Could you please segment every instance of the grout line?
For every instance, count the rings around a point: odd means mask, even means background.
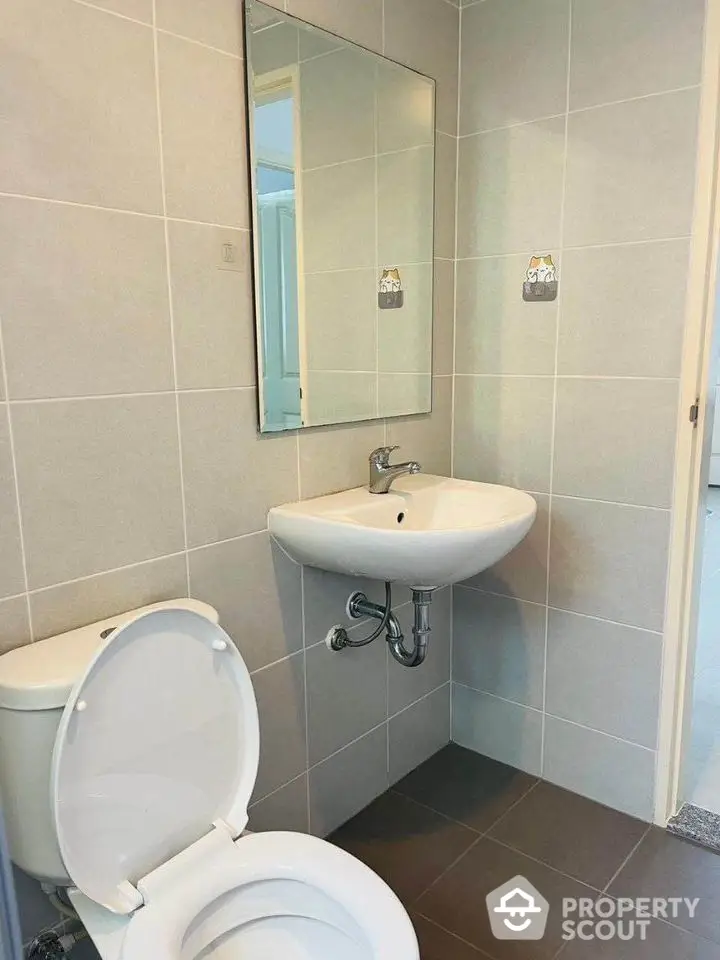
[[[622,743],[655,755],[657,753],[657,749],[620,737],[568,718],[544,711],[538,707],[534,707],[488,691],[479,689],[461,681],[454,680],[457,685],[473,692],[520,708],[529,712],[536,713],[604,737],[617,742]]]
[[[166,28],[156,27],[156,32],[160,33],[211,51],[218,54],[243,63],[245,59],[243,54],[231,52],[191,37],[177,33]]]
[[[498,817],[493,822],[483,834],[490,839],[490,833],[522,802],[537,788],[540,783],[544,782],[538,776],[524,793],[514,802]],[[517,851],[522,853],[524,851]]]
[[[412,912],[416,914],[431,925],[442,931],[461,943],[466,945],[476,952],[480,958],[486,958],[486,960],[495,960],[492,956],[476,946],[456,933],[444,927],[435,920],[422,913],[417,907],[417,900],[412,907]]]
[[[305,770],[288,781],[275,788],[271,791],[255,800],[249,805],[248,812],[260,803],[274,796],[287,787],[301,779],[308,774]]]
[[[167,219],[171,222],[175,222],[215,227],[226,230],[234,230],[249,233],[250,227],[245,225],[216,223],[212,221],[198,220],[169,216],[165,217],[162,213],[158,213],[83,202],[58,198],[27,194],[23,194],[0,190],[0,199],[12,199],[63,206],[75,207],[83,209],[115,214],[121,214],[155,220]],[[72,0],[79,3],[84,0]]]
[[[623,240],[571,245],[566,245],[561,251],[558,245],[550,249],[559,250],[561,255],[568,252],[623,247],[643,246],[692,240],[692,236],[687,234],[653,238],[645,238],[638,240]],[[533,254],[533,251],[523,250],[514,250],[514,251],[475,255],[457,258],[459,262],[466,262],[505,259],[516,257],[525,259]]]
[[[178,449],[178,461],[185,560],[186,587],[189,595],[191,590],[190,579],[190,565],[188,547],[188,535],[187,512],[183,458],[180,401],[178,390],[177,356],[174,317],[174,304],[169,229],[167,217],[167,204],[163,136],[163,123],[161,103],[160,78],[157,19],[157,0],[152,1],[154,73],[158,132],[158,153],[163,214],[163,221],[166,267],[166,278],[169,314],[169,331],[171,350]]]
[[[328,761],[365,738],[366,737],[387,726],[387,720],[383,720],[359,736],[350,741],[346,744],[334,751],[327,756],[316,762],[309,767],[308,773],[313,770],[322,765]]]
[[[250,671],[251,678],[283,663],[301,655],[304,655],[305,651],[302,647],[299,649],[294,651],[276,659],[254,670]]]
[[[120,19],[131,22],[152,30],[152,23],[138,19],[111,9],[106,7],[102,7],[87,0],[74,0],[76,3],[104,14]]]
[[[438,877],[416,897],[414,902],[417,904],[424,896],[428,894],[433,887],[441,880],[468,854],[484,839],[484,835],[481,834],[476,836],[472,843],[442,871]]]
[[[476,835],[478,839],[482,838],[486,833],[477,829],[466,823],[437,810],[428,804],[418,800],[416,798],[404,793],[396,788],[396,785],[392,785],[387,791],[419,807],[440,817],[444,820],[462,827]]]
[[[15,406],[40,404],[71,403],[97,401],[134,399],[155,397],[174,396],[178,394],[226,393],[255,390],[255,384],[246,386],[202,388],[170,389],[140,392],[79,395],[55,397],[43,397],[16,399],[5,401],[10,405]]]
[[[488,836],[484,838],[489,842],[520,855],[528,860],[540,865],[563,877],[588,888],[589,889],[598,893],[602,893],[601,889],[589,883],[563,871],[545,861],[531,855],[524,851],[518,849],[494,837]]]
[[[630,375],[580,374],[572,374],[526,373],[499,373],[478,372],[474,373],[458,373],[457,377],[469,379],[508,379],[531,380],[576,380],[599,381],[634,381],[678,384],[679,378],[675,377],[657,377]]]
[[[560,294],[555,311],[555,333],[553,379],[552,417],[549,456],[548,520],[546,554],[546,579],[542,693],[542,710],[540,752],[540,776],[544,773],[545,759],[549,631],[551,568],[552,520],[555,450],[557,423],[558,378],[561,310],[563,287],[560,283]],[[569,115],[572,36],[572,0],[567,0],[568,44],[566,63],[566,89],[565,102],[563,160],[558,230],[559,250],[563,251],[567,172]]]
[[[434,150],[434,144],[431,142],[393,150],[379,151],[372,154],[324,164],[320,164],[310,167],[304,167],[301,172],[305,174],[340,166],[345,166],[349,164],[375,160],[379,157],[398,155],[408,153],[414,153],[423,150]],[[451,136],[449,133],[444,135]]]
[[[451,682],[449,679],[444,681],[430,691],[424,694],[400,710],[388,715],[388,720],[395,719],[442,689]]]
[[[567,79],[566,108],[564,112],[551,114],[479,130],[464,134],[459,134],[459,139],[469,139],[473,137],[479,137],[503,131],[546,122],[550,120],[563,118],[625,104],[687,92],[700,89],[701,84],[693,84],[685,86],[661,90],[637,96],[609,101],[576,108],[569,108],[570,75],[568,71]],[[568,51],[568,65],[571,57],[571,45],[569,36]]]
[[[612,884],[628,863],[648,835],[652,827],[652,824],[648,824],[646,829],[640,838],[632,848],[620,865],[612,875],[600,892],[606,893]]]

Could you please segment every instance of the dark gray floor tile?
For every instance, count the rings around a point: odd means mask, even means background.
[[[683,911],[674,923],[710,940],[720,942],[720,858],[718,854],[685,841],[657,828],[653,827],[607,891],[613,896],[637,897],[677,897],[700,898],[693,918]]]
[[[720,946],[673,927],[660,921],[653,921],[647,931],[646,939],[642,941],[638,935],[628,941],[613,940],[609,941],[593,940],[584,942],[577,939],[567,944],[557,960],[720,960]]]
[[[561,904],[564,897],[581,897],[596,896],[596,891],[490,839],[482,839],[445,874],[418,901],[417,910],[444,928],[452,931],[498,960],[551,960],[562,946],[561,931]],[[496,941],[491,931],[485,901],[485,896],[517,875],[525,877],[550,903],[550,913],[545,936],[540,941]]]
[[[452,863],[477,840],[477,834],[463,826],[429,810],[398,794],[385,793],[331,835],[328,839],[357,857],[368,865],[388,883],[406,905],[410,905]]]
[[[586,883],[599,889],[604,888],[648,829],[647,824],[548,783],[541,782],[495,825],[489,834],[514,848]]]
[[[481,832],[485,831],[515,802],[527,792],[537,779],[521,771],[457,745],[449,744],[397,783],[393,789]]]
[[[419,943],[421,960],[484,960],[488,955],[471,946],[450,933],[443,930],[429,920],[416,914],[412,914],[411,918],[415,928]]]

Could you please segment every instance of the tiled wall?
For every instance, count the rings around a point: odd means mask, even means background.
[[[520,486],[536,495],[539,518],[524,544],[493,570],[454,588],[454,737],[460,742],[632,814],[651,818],[682,328],[692,215],[704,0],[686,0],[680,7],[657,0],[487,0],[462,4],[454,435],[455,476]],[[553,303],[523,303],[520,289],[529,256],[550,252],[559,266],[559,299]]]
[[[329,626],[342,618],[345,598],[357,582],[298,568],[270,544],[265,527],[270,505],[365,482],[367,453],[383,441],[399,442],[429,470],[448,472],[452,342],[455,134],[458,10],[444,0],[391,0],[342,5],[328,0],[291,0],[289,11],[306,16],[438,78],[438,206],[434,410],[431,416],[262,438],[257,435],[250,281],[243,72],[238,0],[199,4],[192,0],[7,0],[0,18],[3,142],[0,152],[0,313],[2,320],[2,371],[0,416],[0,646],[5,650],[147,602],[189,593],[215,604],[252,670],[261,715],[262,756],[253,812],[255,826],[284,825],[324,833],[360,807],[449,738],[449,595],[437,597],[435,642],[428,667],[415,673],[387,661],[384,646],[332,656],[321,643]],[[221,245],[230,240],[242,250],[241,271],[217,270]]]

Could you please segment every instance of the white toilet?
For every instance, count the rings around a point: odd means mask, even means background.
[[[0,787],[12,858],[26,872],[47,883],[65,886],[103,960],[413,960],[419,960],[418,944],[409,917],[391,889],[363,863],[321,839],[293,832],[243,833],[259,759],[258,715],[250,676],[239,652],[217,621],[217,611],[198,601],[180,600],[154,605],[9,652],[0,658]]]

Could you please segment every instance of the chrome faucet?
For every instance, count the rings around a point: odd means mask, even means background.
[[[369,457],[369,482],[368,489],[371,494],[384,494],[388,493],[393,482],[396,478],[408,474],[416,474],[420,472],[421,466],[417,461],[410,461],[392,465],[389,463],[390,453],[400,448],[396,445],[380,447],[374,450]]]

